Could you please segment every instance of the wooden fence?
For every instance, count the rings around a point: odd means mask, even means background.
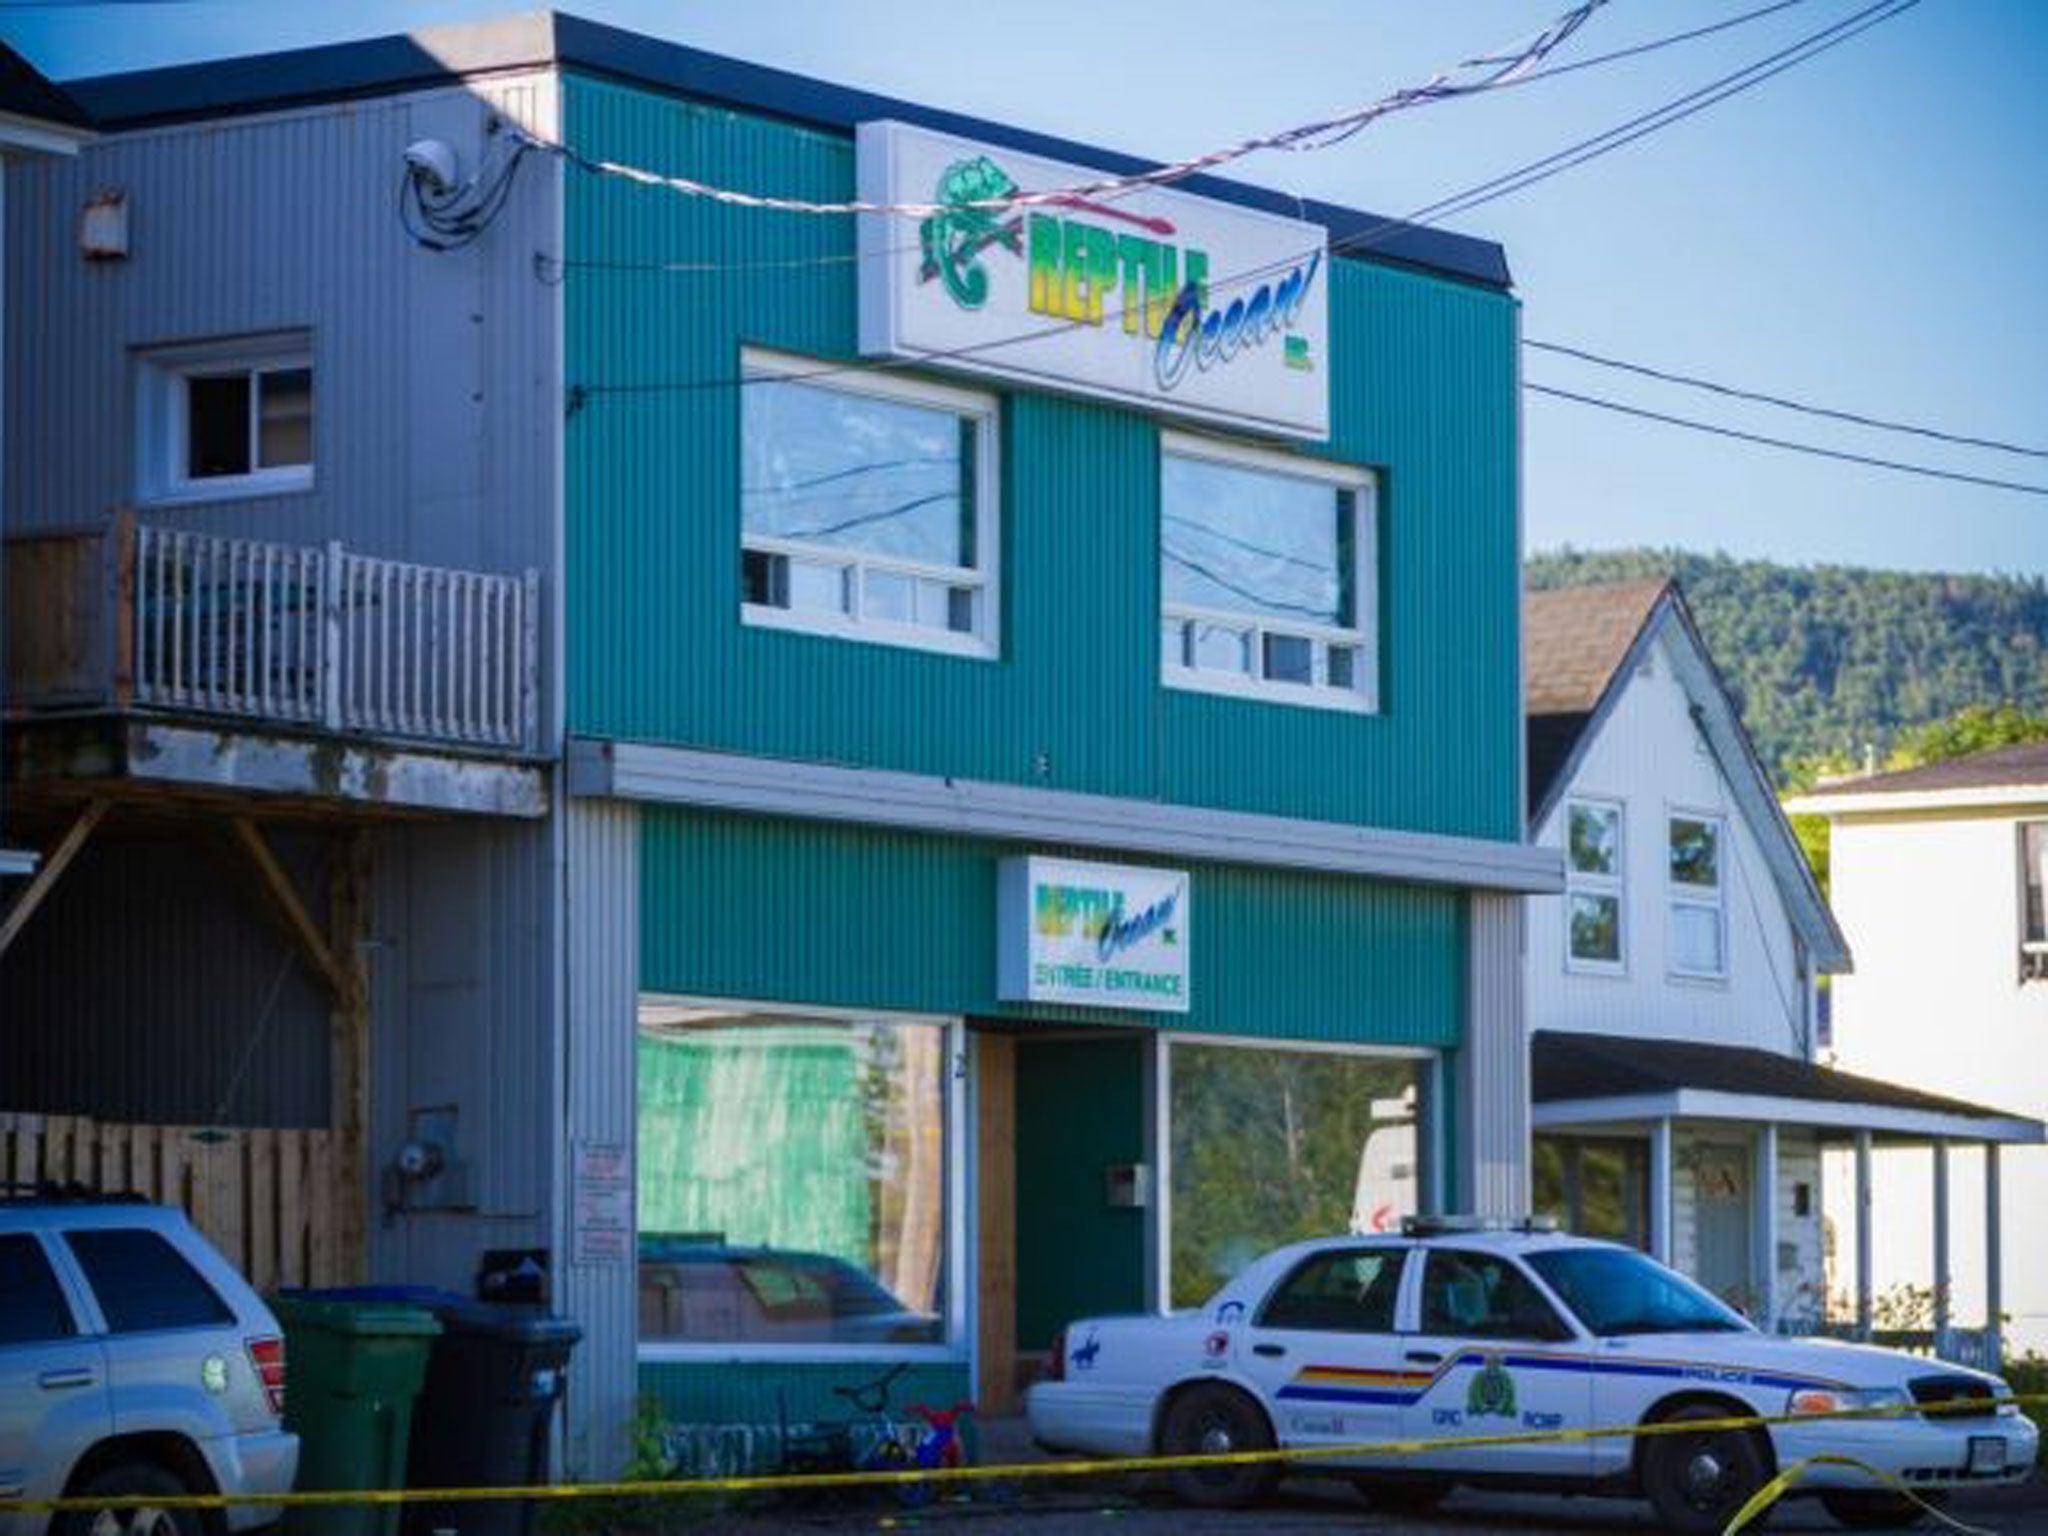
[[[0,1111],[0,1186],[71,1182],[108,1193],[132,1192],[161,1203],[178,1206],[260,1293],[277,1288],[339,1284],[344,1277],[336,1242],[337,1165],[330,1131],[297,1129],[221,1129],[104,1123],[85,1118]]]

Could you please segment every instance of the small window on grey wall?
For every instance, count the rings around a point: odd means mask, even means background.
[[[140,354],[138,418],[138,492],[144,500],[202,500],[285,493],[310,488],[314,474],[315,376],[309,335],[302,332],[150,349]]]

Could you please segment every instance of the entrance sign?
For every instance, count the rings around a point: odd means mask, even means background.
[[[1034,856],[1015,856],[1001,861],[998,877],[998,993],[1005,1000],[1061,1003],[1139,1011],[1186,1013],[1189,1009],[1188,875],[1185,871],[1094,864]]]
[[[1148,188],[1003,210],[969,206],[983,200],[1099,182],[1106,173],[884,120],[857,129],[857,175],[863,202],[946,206],[931,215],[859,215],[860,348],[864,355],[909,359],[1262,432],[1318,440],[1328,436],[1327,231],[1321,226],[1167,189]]]

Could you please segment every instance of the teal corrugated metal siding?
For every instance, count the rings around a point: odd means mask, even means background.
[[[852,221],[746,211],[572,171],[565,190],[571,263],[719,262],[716,273],[570,266],[565,301],[567,381],[587,388],[567,430],[569,721],[581,733],[1504,839],[1519,837],[1514,305],[1507,295],[1343,260],[1332,271],[1334,456],[1382,470],[1385,713],[1376,718],[1168,691],[1159,684],[1157,425],[1146,415],[1013,391],[1004,414],[1002,657],[983,662],[742,626],[739,613],[738,354],[745,343],[849,360],[857,343]],[[853,194],[853,148],[846,139],[574,76],[565,83],[568,138],[585,152],[762,192],[829,199]]]
[[[996,997],[996,862],[1008,849],[992,844],[823,823],[791,822],[650,808],[643,813],[641,953],[642,986],[655,991],[773,1002],[1100,1023],[1113,1017],[1080,1010],[999,1002]],[[1130,1014],[1123,1019],[1230,1035],[1415,1046],[1456,1045],[1464,998],[1462,897],[1451,891],[1280,871],[1194,864],[1190,898],[1191,1014],[1184,1016]]]

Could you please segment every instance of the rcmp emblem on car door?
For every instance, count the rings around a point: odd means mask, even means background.
[[[1468,1389],[1466,1413],[1473,1418],[1492,1416],[1511,1418],[1517,1415],[1517,1399],[1514,1381],[1502,1362],[1502,1356],[1495,1353],[1486,1355],[1484,1367],[1472,1378]]]

